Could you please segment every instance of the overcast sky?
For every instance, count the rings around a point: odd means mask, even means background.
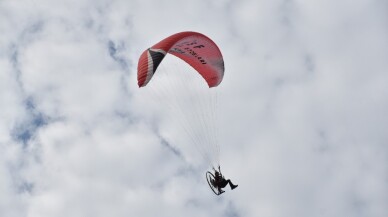
[[[0,0],[0,217],[41,217],[170,216],[285,217],[293,216],[304,217],[318,216],[327,217],[388,217],[388,2],[383,0],[327,0],[323,1],[295,0],[220,0],[172,1],[122,0],[23,0]],[[212,38],[221,49],[225,63],[225,77],[218,89],[218,113],[222,168],[224,175],[240,185],[233,192],[227,186],[226,193],[218,197],[211,192],[204,177],[207,166],[194,154],[189,156],[182,145],[165,142],[158,131],[160,117],[154,112],[154,123],[141,106],[136,78],[137,61],[142,51],[169,35],[183,31],[198,31]]]

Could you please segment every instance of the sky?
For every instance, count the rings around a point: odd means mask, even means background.
[[[291,216],[306,217],[314,216],[327,217],[388,217],[388,13],[388,2],[383,0],[332,0],[318,1],[296,0],[213,0],[182,1],[114,0],[0,0],[0,215],[9,217],[164,216],[287,217]],[[172,132],[179,132],[179,126],[165,120],[162,112],[144,106],[150,98],[143,97],[136,80],[137,61],[142,51],[168,36],[181,31],[194,31],[203,33],[213,39],[221,50],[225,63],[225,78],[218,88],[217,122],[222,173],[240,186],[232,192],[227,186],[225,194],[216,197],[210,190],[204,176],[209,167],[196,152],[188,151],[190,147],[166,139],[163,135],[164,126]]]

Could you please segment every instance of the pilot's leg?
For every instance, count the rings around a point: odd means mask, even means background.
[[[234,185],[230,180],[229,178],[226,182],[227,182],[232,190],[236,188],[238,185]]]

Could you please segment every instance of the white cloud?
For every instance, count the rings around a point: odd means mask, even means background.
[[[0,154],[0,216],[211,216],[387,216],[387,126],[388,90],[387,86],[388,52],[387,3],[379,1],[224,1],[211,2],[205,1],[45,1],[0,1],[0,146],[2,150]],[[224,81],[219,87],[219,119],[222,169],[226,177],[239,184],[238,188],[219,197],[212,195],[204,178],[204,163],[189,154],[189,150],[161,140],[160,135],[169,131],[176,134],[174,124],[164,122],[160,112],[149,115],[152,109],[143,109],[136,78],[137,58],[143,50],[171,34],[187,30],[202,32],[212,38],[219,46],[224,56],[226,69]],[[185,140],[183,133],[176,141]],[[156,126],[166,126],[162,130]]]

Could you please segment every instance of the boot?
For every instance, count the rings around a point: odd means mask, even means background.
[[[236,188],[237,187],[239,186],[237,185],[233,185],[232,183],[231,188],[232,190]]]

